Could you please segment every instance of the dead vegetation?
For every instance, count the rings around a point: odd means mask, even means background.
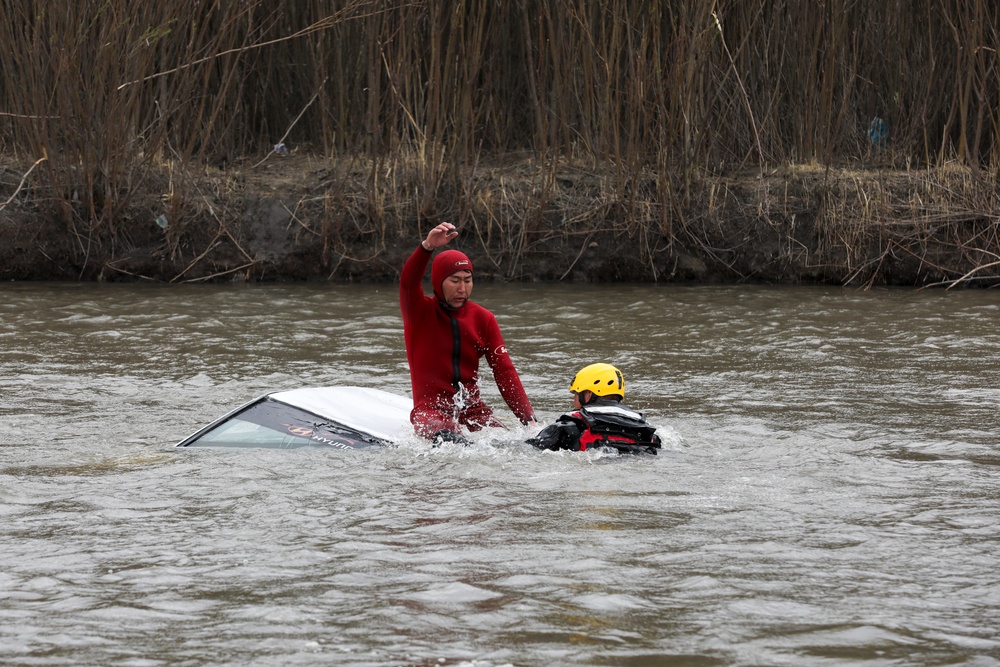
[[[117,280],[388,280],[429,222],[444,217],[460,224],[468,250],[481,254],[484,273],[505,280],[650,280],[820,282],[855,285],[990,286],[1000,282],[996,192],[1000,165],[1000,22],[993,2],[806,3],[681,0],[657,3],[596,0],[381,3],[374,0],[216,3],[111,1],[51,7],[27,0],[0,4],[0,277]]]

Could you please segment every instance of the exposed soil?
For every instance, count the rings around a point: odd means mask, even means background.
[[[821,283],[849,285],[994,285],[998,214],[993,187],[964,172],[899,172],[786,168],[765,174],[695,179],[668,185],[650,176],[618,185],[613,177],[568,164],[554,170],[525,158],[508,159],[459,178],[430,180],[419,167],[339,164],[308,155],[272,156],[258,164],[207,170],[182,179],[165,172],[145,175],[142,186],[112,202],[106,197],[82,197],[75,191],[58,201],[38,197],[36,173],[25,179],[26,166],[0,165],[0,278],[5,280],[164,281],[295,281],[386,282],[396,280],[402,263],[436,219],[453,220],[462,232],[456,244],[474,259],[479,280],[603,282],[607,281]]]

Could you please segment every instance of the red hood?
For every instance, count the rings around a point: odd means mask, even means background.
[[[431,274],[433,290],[438,299],[443,299],[443,295],[441,290],[441,286],[445,279],[457,272],[462,271],[466,271],[473,272],[473,265],[467,256],[459,250],[446,250],[435,257],[433,261]]]

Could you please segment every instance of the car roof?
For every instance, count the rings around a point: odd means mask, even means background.
[[[378,438],[391,441],[396,440],[405,433],[412,432],[409,416],[412,409],[412,399],[386,391],[368,387],[344,386],[334,387],[302,388],[271,393],[268,398],[288,404]]]

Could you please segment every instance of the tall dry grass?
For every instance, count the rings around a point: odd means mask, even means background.
[[[197,194],[185,179],[201,165],[230,165],[259,160],[279,141],[326,157],[358,156],[368,172],[365,214],[390,231],[404,231],[408,221],[392,199],[412,198],[418,215],[433,215],[445,190],[461,203],[476,195],[475,170],[492,157],[527,152],[541,165],[534,176],[537,208],[502,220],[513,253],[554,196],[556,166],[569,162],[595,170],[625,231],[638,237],[676,233],[697,178],[809,162],[832,166],[866,161],[900,167],[964,164],[981,178],[995,180],[1000,171],[1000,14],[992,0],[888,0],[884,2],[768,0],[325,0],[237,2],[90,0],[69,3],[4,0],[0,7],[0,151],[27,164],[42,160],[25,191],[56,213],[83,242],[100,230],[125,234],[124,206],[168,165],[171,217],[188,216]],[[875,146],[866,133],[875,115],[887,121],[887,142]],[[401,184],[398,171],[405,163],[409,174]]]

